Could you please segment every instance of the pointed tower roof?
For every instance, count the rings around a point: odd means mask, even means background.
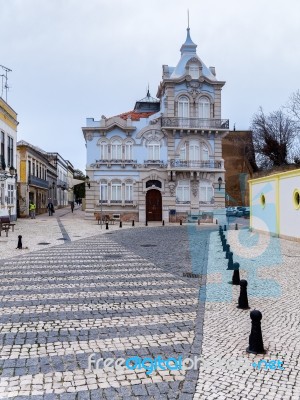
[[[188,25],[187,32],[187,36],[185,41],[180,50],[181,52],[181,57],[176,67],[171,70],[170,78],[175,79],[179,78],[186,73],[186,65],[190,59],[197,59],[201,65],[202,75],[206,77],[212,81],[216,81],[217,80],[215,76],[207,66],[203,62],[198,56],[196,52],[197,45],[192,41],[190,34],[190,29]]]
[[[196,50],[197,46],[192,40],[190,36],[190,29],[188,26],[187,31],[187,35],[185,43],[181,46],[180,50],[182,55],[185,53],[191,53],[196,54]]]

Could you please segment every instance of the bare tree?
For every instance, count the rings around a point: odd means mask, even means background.
[[[292,93],[286,106],[285,107],[288,111],[292,118],[300,125],[300,90],[295,91],[297,92]]]
[[[266,168],[288,164],[292,159],[292,148],[297,132],[297,126],[294,120],[281,110],[275,111],[267,115],[262,110],[261,106],[258,111],[254,116],[252,120],[253,142],[256,155],[256,160],[259,167]]]

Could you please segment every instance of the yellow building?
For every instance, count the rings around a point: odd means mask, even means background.
[[[284,238],[295,240],[300,240],[300,169],[295,169],[255,179],[249,181],[250,197],[250,228],[254,230],[264,232]]]
[[[17,166],[16,155],[17,127],[18,125],[17,114],[0,96],[0,216],[10,215],[11,220],[15,220],[17,216],[17,203],[16,164]]]

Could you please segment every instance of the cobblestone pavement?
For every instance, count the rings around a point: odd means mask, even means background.
[[[226,270],[227,265],[215,226],[158,226],[152,227],[110,226],[108,232],[93,221],[84,221],[79,209],[73,215],[67,210],[58,210],[55,218],[40,216],[36,220],[18,221],[15,232],[0,240],[0,267],[1,273],[0,290],[0,399],[34,400],[158,399],[233,400],[300,400],[299,262],[300,244],[232,230],[226,234],[236,261],[240,262],[240,276],[248,281],[248,296],[251,309],[259,309],[263,314],[262,329],[266,355],[250,355],[246,353],[251,325],[249,310],[236,309],[239,287],[227,284],[233,272]],[[100,360],[98,369],[89,369],[88,358],[94,353],[95,360],[122,357],[188,357],[201,356],[203,361],[199,369],[182,371],[159,370],[147,375],[145,369],[133,370],[123,367],[107,369]],[[261,360],[283,360],[284,370],[276,370],[253,368]],[[19,251],[14,248],[19,233],[24,234],[29,250]],[[199,278],[186,278],[187,273],[199,274]],[[50,243],[41,247],[40,242]]]
[[[190,258],[190,237],[197,237],[199,244],[198,273],[205,269],[209,235],[210,230],[193,228],[192,235],[187,227],[164,227],[135,228],[117,232],[111,229],[98,235],[24,254],[16,258],[6,258],[1,262],[0,323],[0,365],[1,369],[0,398],[45,400],[124,399],[193,399],[198,375],[198,371],[183,371],[159,370],[147,375],[145,369],[131,370],[125,367],[106,369],[100,361],[98,370],[89,369],[88,357],[94,353],[95,361],[100,358],[139,357],[185,358],[200,353],[203,312],[199,306],[199,279],[183,278],[183,272],[191,272],[193,268]],[[59,219],[60,227],[72,236],[72,229],[68,229],[68,220]]]

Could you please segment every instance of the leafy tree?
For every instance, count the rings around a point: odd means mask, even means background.
[[[275,111],[267,115],[266,115],[261,107],[252,119],[253,142],[256,155],[256,160],[258,165],[263,168],[270,168],[274,166],[279,166],[289,164],[292,159],[293,146],[297,133],[297,125],[295,121],[281,110]]]
[[[74,192],[75,199],[80,199],[85,198],[85,181],[86,177],[84,173],[81,171],[77,169],[75,169],[73,175],[74,179],[82,180],[83,182],[83,183],[76,185],[75,185],[73,190]]]

